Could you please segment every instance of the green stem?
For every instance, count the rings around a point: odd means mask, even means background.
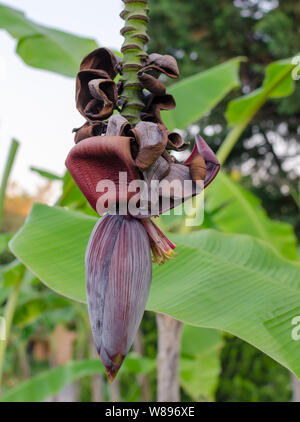
[[[3,219],[4,211],[4,206],[6,190],[8,181],[10,174],[18,148],[19,148],[19,142],[13,139],[11,143],[11,144],[4,171],[0,188],[0,231],[2,228]]]
[[[251,118],[246,120],[246,119],[232,128],[219,148],[217,152],[217,156],[219,161],[222,166],[226,160],[227,159],[238,140],[240,136],[243,132],[252,118],[252,115]]]
[[[120,33],[124,36],[124,42],[121,49],[123,56],[123,75],[121,80],[123,83],[123,89],[122,96],[125,102],[123,109],[121,114],[128,119],[131,123],[136,124],[140,118],[140,113],[144,106],[142,99],[142,88],[137,76],[137,71],[143,66],[143,61],[147,56],[145,50],[145,46],[149,39],[146,31],[149,20],[148,15],[148,0],[123,0],[125,6],[120,16],[125,20],[125,24]]]
[[[300,183],[299,186],[298,191],[289,183],[287,182],[289,188],[290,194],[299,210],[300,212]]]
[[[6,333],[5,340],[0,340],[0,389],[1,387],[3,374],[4,358],[10,331],[11,326],[16,306],[19,294],[22,281],[22,275],[17,283],[13,287],[13,289],[5,308],[4,318],[5,318],[6,329]]]
[[[72,178],[67,185],[63,190],[62,194],[57,201],[56,200],[55,206],[62,206],[62,205],[72,191],[76,184],[73,178]]]
[[[273,90],[290,74],[291,70],[289,67],[288,69],[276,78],[269,84],[268,88],[263,90],[260,97],[259,101],[255,102],[253,106],[249,108],[248,114],[244,119],[231,129],[227,136],[218,150],[217,155],[221,165],[225,162],[236,143],[247,126],[256,114],[268,99]]]

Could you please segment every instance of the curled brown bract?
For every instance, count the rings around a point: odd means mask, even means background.
[[[145,107],[141,115],[142,119],[146,121],[150,121],[163,124],[163,121],[161,117],[161,110],[171,110],[176,107],[176,103],[174,98],[171,94],[167,94],[160,96],[152,94],[145,97]]]
[[[105,78],[104,72],[100,70],[83,70],[78,73],[76,87],[76,106],[80,113],[89,121],[103,120],[111,116],[112,112],[117,105],[118,99],[117,87],[114,81]]]
[[[142,86],[153,94],[158,96],[162,96],[166,94],[166,88],[163,82],[158,79],[162,73],[171,78],[175,78],[179,77],[179,72],[177,64],[175,58],[169,55],[161,55],[153,53],[148,56],[145,60],[144,65],[137,73],[138,78]]]
[[[112,116],[109,118],[108,123],[106,134],[108,135],[115,136],[129,136],[131,125],[126,118],[120,115],[121,114],[116,114]]]
[[[190,174],[193,181],[196,182],[199,180],[204,181],[206,176],[206,171],[207,171],[205,162],[204,158],[200,155],[195,155],[191,160],[189,164],[190,170]]]
[[[139,149],[135,162],[141,171],[147,170],[158,158],[162,154],[165,149],[168,140],[167,135],[167,131],[163,125],[157,124],[150,122],[139,122],[132,131],[133,134],[138,143]]]
[[[80,71],[89,69],[100,70],[106,73],[108,79],[114,79],[118,72],[118,68],[119,60],[109,49],[105,48],[98,48],[86,56],[82,61],[80,67]]]
[[[145,72],[153,70],[162,73],[171,78],[178,78],[179,76],[179,71],[176,59],[173,56],[169,55],[162,55],[155,53],[151,53],[148,57],[143,68]]]
[[[195,157],[201,156],[204,160],[206,169],[205,173],[204,184],[204,188],[208,186],[214,179],[218,173],[220,169],[220,164],[215,154],[200,135],[196,135],[195,142],[193,150],[191,154],[185,162],[184,165],[190,165],[194,160],[194,164],[192,164],[193,172],[196,181],[196,176],[202,173],[202,170],[199,170],[200,158],[195,161]]]
[[[106,132],[106,124],[103,122],[86,122],[84,125],[79,128],[75,129],[73,129],[73,132],[75,132],[74,142],[76,144],[82,140],[90,137],[103,135],[102,134]]]
[[[153,76],[147,73],[142,70],[140,70],[137,74],[139,80],[143,87],[152,93],[160,96],[165,94],[166,90],[166,88],[164,84],[159,80]]]
[[[184,143],[184,142],[181,135],[179,133],[175,132],[168,132],[168,138],[167,149],[177,151],[182,151],[187,149],[190,145],[190,143]]]

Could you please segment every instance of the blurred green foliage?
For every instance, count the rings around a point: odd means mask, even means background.
[[[222,350],[221,355],[222,369],[219,380],[219,384],[216,393],[216,401],[221,402],[287,402],[291,400],[291,374],[272,359],[254,347],[233,336],[227,335],[225,338],[226,343]]]
[[[300,3],[292,0],[267,0],[262,2],[258,0],[225,0],[221,3],[210,0],[183,2],[179,0],[150,0],[150,10],[151,24],[149,28],[150,42],[148,51],[155,51],[163,54],[167,53],[176,55],[182,77],[190,75],[237,56],[246,56],[249,60],[241,66],[242,93],[246,94],[261,86],[263,78],[263,69],[272,61],[298,55],[300,51]],[[289,97],[280,100],[274,99],[262,108],[243,134],[240,140],[235,146],[226,163],[228,170],[243,171],[245,176],[240,182],[259,196],[270,217],[288,222],[294,225],[296,232],[300,237],[300,220],[298,216],[299,209],[288,191],[289,184],[297,190],[297,164],[292,164],[291,157],[300,157],[300,83],[296,81],[294,93]],[[199,123],[200,132],[214,149],[218,148],[228,132],[224,114],[228,98],[220,104]],[[188,137],[192,138],[194,132],[187,130]],[[236,93],[230,93],[231,99],[240,94]],[[285,148],[281,149],[284,141]]]
[[[300,12],[300,4],[292,0],[279,1],[269,0],[262,2],[258,0],[240,0],[236,1],[228,0],[223,0],[221,8],[219,2],[208,0],[191,0],[184,2],[177,0],[149,0],[151,23],[149,30],[150,37],[149,50],[173,53],[177,58],[181,74],[186,76],[215,65],[219,62],[237,56],[247,56],[251,65],[255,63],[258,68],[274,60],[290,56],[300,51],[300,30],[299,26]]]
[[[272,61],[292,56],[300,53],[300,3],[292,0],[279,1],[269,0],[263,2],[252,0],[223,0],[221,8],[219,2],[208,0],[183,2],[179,0],[150,0],[151,25],[149,31],[151,38],[149,50],[164,53],[176,54],[182,78],[236,56],[247,56],[248,62],[241,66],[242,93],[247,93],[259,87],[263,78],[262,69]],[[294,156],[300,155],[300,83],[296,82],[294,94],[284,99],[269,101],[250,124],[233,150],[226,163],[227,170],[234,172],[241,184],[259,197],[269,216],[293,224],[299,239],[300,233],[299,207],[287,191],[282,192],[283,185],[292,187],[291,191],[298,195],[297,174],[292,165],[287,165],[292,146]],[[216,401],[289,401],[291,397],[290,384],[290,373],[267,356],[241,340],[226,335],[224,348],[221,355],[222,365],[222,372],[216,396]],[[200,132],[215,150],[226,136],[227,128],[224,114],[227,101],[225,101],[199,122]],[[275,135],[285,144],[285,149],[279,154],[274,142]],[[242,178],[240,173],[247,163],[252,170]],[[255,136],[260,138],[256,142],[248,140]],[[234,98],[237,94],[232,93],[230,97]],[[188,131],[189,138],[193,131]]]

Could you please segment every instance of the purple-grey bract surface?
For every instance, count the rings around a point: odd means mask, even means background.
[[[98,352],[111,380],[114,378],[133,342],[142,318],[148,297],[152,275],[152,265],[150,247],[148,236],[143,226],[138,220],[116,215],[106,215],[97,222],[91,235],[86,252],[85,262],[86,270],[87,301],[92,330]]]

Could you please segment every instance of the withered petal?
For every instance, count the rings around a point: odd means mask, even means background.
[[[100,70],[106,72],[110,79],[114,79],[117,74],[117,70],[119,59],[109,49],[105,48],[99,48],[86,55],[82,61],[80,66],[80,70],[84,70],[91,69]]]
[[[118,97],[117,87],[113,80],[103,78],[103,76],[100,71],[96,70],[83,70],[77,74],[76,97],[76,106],[79,112],[86,118],[92,121],[99,120],[103,120],[110,116],[117,105]]]
[[[182,164],[172,162],[172,158],[165,149],[162,156],[168,161],[170,167],[169,174],[160,181],[159,188],[159,196],[154,191],[154,195],[148,184],[148,194],[150,198],[148,209],[144,207],[136,218],[146,218],[163,213],[179,205],[184,201],[198,194],[212,181],[219,171],[220,165],[214,153],[200,136],[197,135],[194,148],[189,158]],[[151,201],[156,205],[152,208],[159,211],[155,212],[150,209]],[[170,192],[169,185],[171,182],[173,187]],[[202,166],[204,162],[206,169]],[[184,183],[189,181],[192,183]]]
[[[112,114],[113,110],[116,106],[118,100],[117,87],[114,81],[105,78],[101,71],[95,70],[85,70],[78,73],[76,87],[76,106],[80,113],[89,120],[93,121],[106,119],[108,117]]]
[[[92,233],[87,247],[85,260],[87,295],[88,308],[94,340],[99,354],[105,368],[110,381],[114,379],[134,340],[144,312],[149,292],[152,275],[152,269],[150,247],[148,236],[142,224],[135,219],[128,219],[123,216],[106,215],[97,222]]]
[[[82,140],[90,137],[103,135],[101,133],[105,133],[106,127],[107,125],[103,122],[86,122],[84,125],[77,129],[74,129],[73,132],[75,132],[75,136],[74,141],[76,144]]]
[[[167,146],[166,148],[171,150],[178,151],[183,151],[187,149],[189,147],[190,143],[184,143],[182,138],[180,134],[176,132],[168,132],[168,141]]]
[[[152,252],[153,256],[153,262],[157,263],[158,265],[163,264],[167,260],[173,258],[174,249],[176,248],[175,244],[170,241],[153,221],[149,218],[145,218],[140,220],[148,234],[150,242]]]
[[[76,79],[76,106],[82,114],[82,104],[86,104],[89,100],[91,96],[88,86],[89,81],[96,79],[109,79],[108,73],[98,70],[86,70],[78,72]]]
[[[192,160],[196,155],[200,154],[204,158],[206,166],[206,174],[204,182],[204,187],[207,187],[211,183],[218,173],[220,169],[220,164],[215,154],[200,135],[196,135],[195,142],[193,150],[191,154],[185,162],[184,164],[190,164]]]
[[[192,157],[192,158],[189,164],[190,170],[190,174],[193,181],[195,182],[200,181],[198,180],[204,181],[206,176],[206,166],[204,158],[199,154]]]
[[[88,88],[91,96],[95,99],[97,99],[102,101],[104,100],[103,91],[103,87],[105,87],[105,82],[110,84],[111,82],[111,80],[103,79],[93,79],[88,82]]]
[[[148,74],[142,70],[140,70],[137,74],[139,80],[142,85],[143,88],[146,89],[152,93],[160,96],[165,94],[166,92],[166,88],[164,84],[159,80],[153,76],[149,74]]]
[[[160,110],[171,110],[175,108],[176,104],[174,97],[170,94],[166,94],[161,96],[153,95],[155,94],[151,94],[145,97],[145,107],[141,114],[142,120],[146,121],[150,121],[155,123],[159,123],[164,124],[161,117]]]
[[[192,183],[185,185],[184,182],[187,181],[192,181],[190,173],[189,167],[183,164],[179,164],[175,163],[170,165],[170,169],[169,173],[163,180],[170,183],[174,182],[174,188],[169,191],[168,189],[168,185],[161,184],[159,191],[160,195],[164,197],[170,197],[174,199],[187,199],[193,196],[196,192],[195,185]]]
[[[143,172],[144,179],[148,184],[151,183],[151,180],[156,180],[160,181],[161,180],[167,176],[170,170],[170,166],[166,159],[161,156],[148,168],[148,169]]]
[[[118,97],[116,84],[112,80],[94,79],[89,82],[88,86],[90,93],[93,98],[87,105],[84,110],[86,116],[92,120],[98,120],[107,118],[111,115],[117,103]]]
[[[138,171],[131,155],[130,146],[130,138],[118,136],[97,136],[82,140],[72,148],[66,160],[66,166],[80,189],[85,196],[92,207],[101,215],[103,211],[97,202],[102,195],[106,195],[107,200],[115,204],[126,203],[135,194],[127,191],[128,185],[132,180],[139,179]],[[97,186],[99,182],[104,180],[108,180],[115,183],[116,192],[97,192]],[[119,187],[119,172],[124,172],[127,176],[127,186]]]
[[[89,81],[88,86],[90,93],[93,98],[101,100],[102,99],[106,100],[106,98],[110,100],[115,104],[117,103],[118,96],[117,91],[117,87],[114,81],[110,80],[102,79],[94,79]]]
[[[165,149],[167,142],[167,131],[163,125],[157,124],[151,122],[147,122],[141,121],[135,127],[132,131],[137,141],[139,146],[139,150],[135,161],[140,170],[144,171],[148,168],[155,162]]]
[[[108,121],[107,131],[106,133],[107,135],[118,136],[129,136],[129,132],[131,128],[131,126],[127,119],[120,114],[115,114],[110,117]]]
[[[84,109],[84,116],[92,121],[95,120],[97,121],[101,119],[104,119],[111,115],[113,111],[113,103],[110,101],[105,100],[107,101],[101,100],[93,99],[88,102],[88,103]]]
[[[148,56],[147,67],[146,65],[145,69],[153,68],[167,75],[168,77],[173,78],[178,78],[179,76],[179,71],[176,59],[173,56],[169,55],[162,55],[155,53],[153,53]]]

